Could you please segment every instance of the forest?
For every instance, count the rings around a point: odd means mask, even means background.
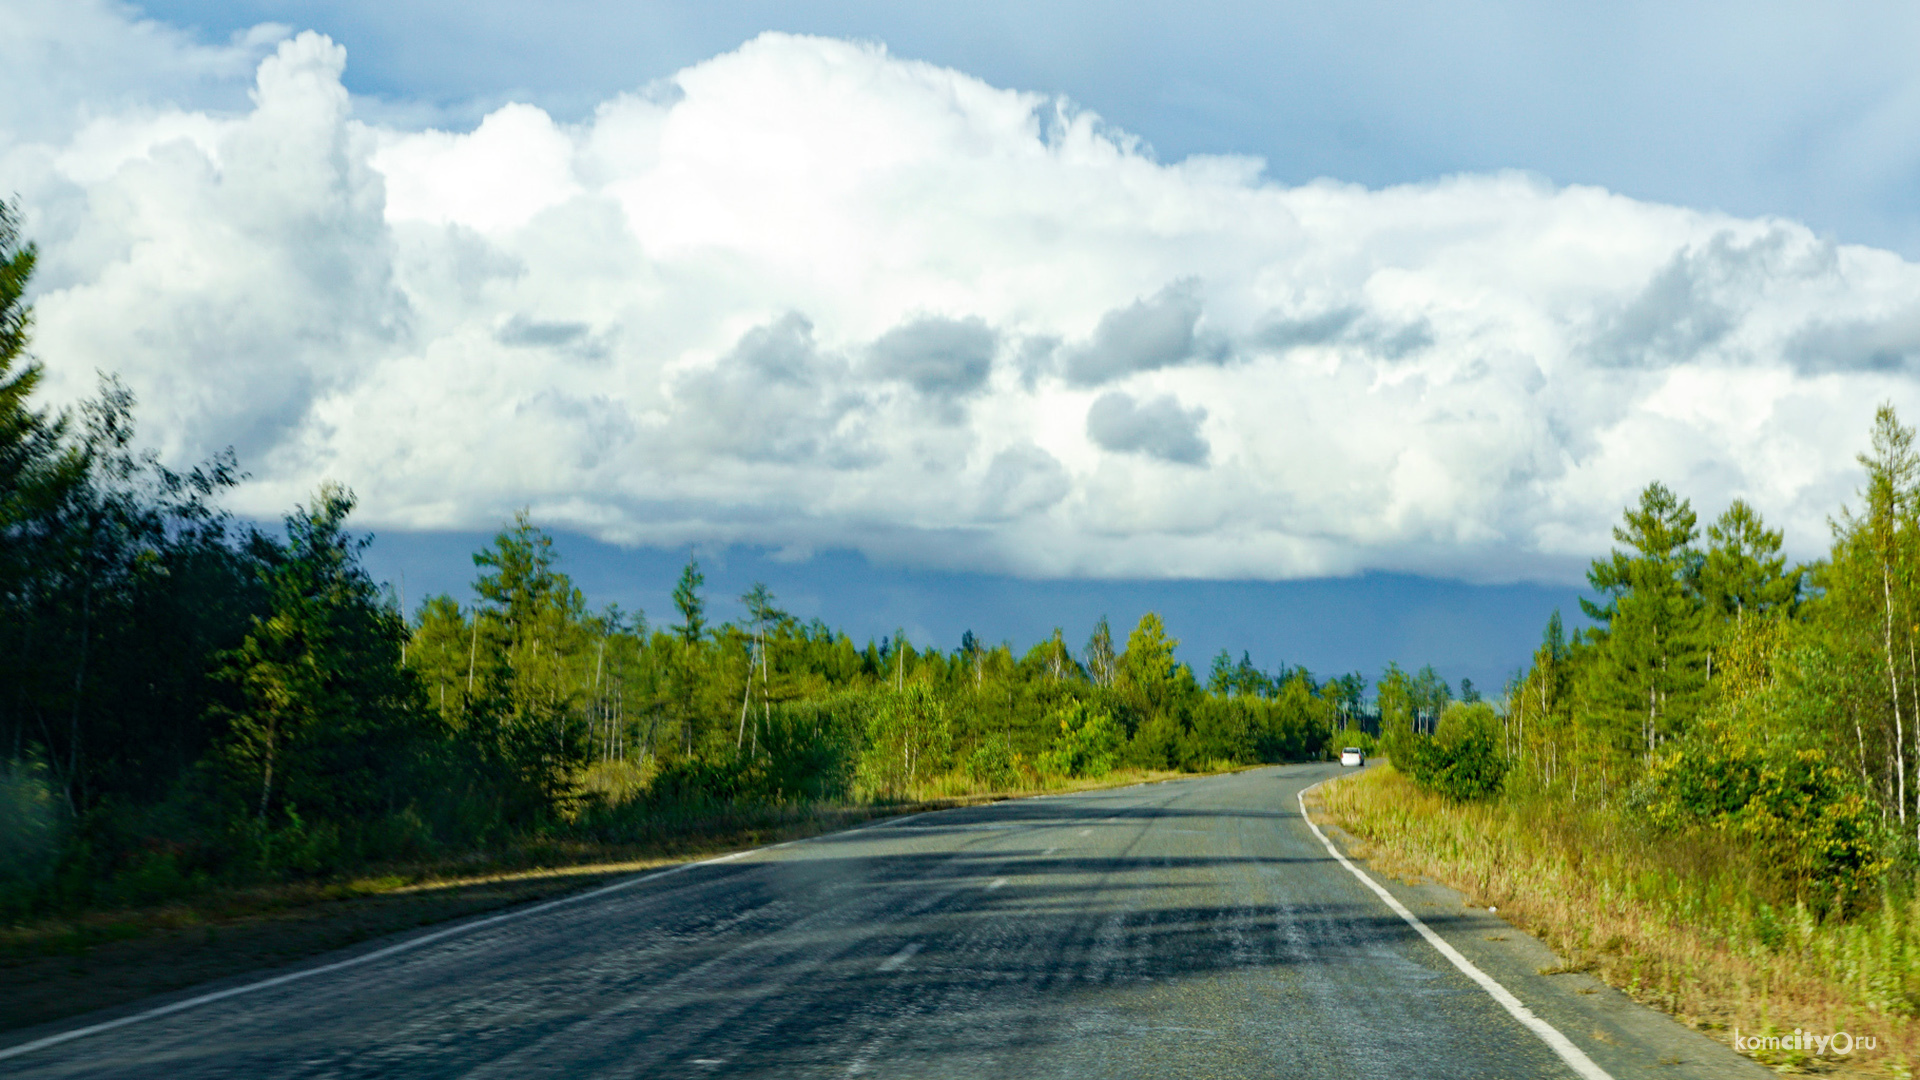
[[[1483,760],[1451,785],[1461,798],[1495,794],[1618,810],[1661,836],[1711,834],[1763,853],[1774,896],[1836,913],[1872,895],[1888,873],[1910,880],[1920,841],[1920,582],[1920,460],[1913,431],[1885,404],[1872,423],[1859,503],[1837,510],[1828,557],[1806,565],[1788,563],[1782,535],[1739,499],[1704,526],[1690,503],[1659,482],[1649,484],[1613,531],[1617,548],[1593,562],[1587,578],[1595,598],[1581,602],[1591,627],[1569,635],[1556,611],[1527,670],[1508,689],[1499,715],[1443,717],[1438,737],[1406,756],[1409,772],[1444,790],[1436,772],[1449,758]]]
[[[1495,703],[1448,704],[1426,738],[1381,696],[1385,744],[1394,765],[1324,790],[1324,810],[1371,846],[1370,857],[1456,886],[1565,958],[1552,972],[1588,972],[1705,1030],[1873,1032],[1896,1076],[1920,1049],[1920,713],[1920,457],[1914,432],[1888,403],[1877,410],[1863,443],[1856,500],[1834,511],[1826,556],[1802,565],[1788,561],[1784,535],[1740,499],[1704,523],[1690,502],[1660,482],[1647,484],[1613,530],[1613,550],[1590,563],[1584,627],[1571,633],[1555,611],[1531,659]],[[1814,1066],[1811,1054],[1791,1048],[1754,1055],[1785,1070]]]
[[[794,619],[764,584],[741,596],[745,619],[713,623],[698,561],[686,563],[666,622],[591,603],[563,572],[551,536],[523,512],[475,555],[471,596],[431,596],[409,613],[359,562],[368,540],[349,526],[354,494],[328,483],[273,530],[234,519],[220,501],[245,475],[231,453],[178,472],[137,444],[133,395],[109,375],[94,398],[67,412],[39,405],[26,290],[37,256],[12,207],[0,202],[0,906],[12,914],[155,902],[221,884],[324,875],[387,862],[501,847],[538,835],[633,843],[746,807],[869,802],[1033,789],[1122,770],[1209,769],[1321,757],[1337,732],[1358,740],[1377,727],[1357,672],[1323,680],[1296,666],[1268,672],[1221,652],[1201,683],[1157,615],[1149,613],[1119,641],[1104,618],[1077,649],[1061,630],[1023,653],[967,635],[951,649],[894,635],[860,644],[820,622]],[[1414,723],[1431,724],[1453,695],[1437,672],[1384,673],[1380,693]]]

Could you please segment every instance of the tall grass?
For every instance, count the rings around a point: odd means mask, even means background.
[[[1567,960],[1567,969],[1589,971],[1638,999],[1726,1040],[1737,1026],[1743,1034],[1845,1031],[1877,1038],[1879,1048],[1850,1055],[1849,1065],[1907,1077],[1920,1048],[1920,905],[1909,887],[1890,886],[1852,913],[1820,916],[1806,906],[1777,896],[1766,853],[1723,837],[1666,840],[1617,810],[1524,796],[1461,804],[1420,789],[1389,766],[1320,788],[1318,810],[1365,843],[1365,854],[1390,875],[1428,877],[1463,891],[1473,903],[1496,906],[1515,925],[1537,936]],[[1790,1067],[1813,1064],[1805,1053],[1754,1053],[1765,1064]]]

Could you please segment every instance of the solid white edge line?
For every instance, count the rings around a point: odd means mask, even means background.
[[[773,848],[892,825],[943,811],[935,810],[888,818],[847,829],[774,845],[766,845],[656,871],[583,892],[450,927],[354,957],[190,998],[127,1016],[52,1035],[0,1050],[1,1061],[60,1044],[225,999],[356,966],[415,949],[427,944],[501,922],[528,916],[564,905],[580,902],[703,866],[720,864]]]
[[[1307,793],[1337,777],[1328,777],[1301,790],[1297,796],[1302,819],[1335,859],[1365,885],[1457,968],[1478,984],[1519,1022],[1535,1034],[1578,1074],[1588,1080],[1614,1080],[1556,1028],[1540,1018],[1500,983],[1485,973],[1431,929],[1387,890],[1349,860],[1311,819],[1303,799]]]

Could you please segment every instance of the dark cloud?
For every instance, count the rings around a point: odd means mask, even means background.
[[[856,434],[846,431],[846,422],[865,406],[865,399],[846,389],[845,363],[819,352],[810,320],[791,312],[772,323],[749,331],[714,366],[683,375],[675,384],[676,426],[694,447],[751,461],[824,464],[838,469],[871,463]]]
[[[871,370],[881,377],[905,381],[921,393],[933,397],[950,398],[970,394],[985,386],[999,341],[997,333],[977,316],[961,320],[938,317],[924,317],[892,329],[875,341],[868,352]]]
[[[1714,301],[1703,287],[1693,258],[1683,253],[1653,278],[1640,294],[1603,323],[1596,337],[1596,356],[1601,362],[1623,367],[1642,366],[1686,357],[1723,339],[1736,323],[1730,310]]]
[[[1810,257],[1790,254],[1794,241],[1786,232],[1776,229],[1745,243],[1723,231],[1705,243],[1680,250],[1629,302],[1598,320],[1591,346],[1594,362],[1613,367],[1659,367],[1687,361],[1720,343],[1738,327],[1748,308],[1779,279],[1830,272],[1831,248],[1823,246]]]
[[[1361,317],[1363,311],[1359,307],[1347,306],[1304,318],[1281,318],[1270,321],[1252,335],[1253,344],[1280,351],[1301,347],[1329,344],[1343,337]]]
[[[1434,339],[1430,323],[1423,318],[1396,325],[1366,316],[1362,307],[1344,306],[1306,317],[1280,317],[1269,320],[1249,338],[1250,344],[1282,353],[1295,348],[1337,344],[1353,345],[1373,354],[1396,360],[1431,346]]]
[[[573,344],[587,334],[590,328],[587,324],[576,322],[552,322],[535,320],[523,314],[515,314],[496,333],[496,338],[501,344],[520,347],[561,347]]]
[[[1096,385],[1134,373],[1176,365],[1194,357],[1201,350],[1195,332],[1202,310],[1196,282],[1188,279],[1171,284],[1153,296],[1103,315],[1090,341],[1065,352],[1064,373],[1069,382],[1079,385]]]
[[[1206,415],[1205,408],[1184,409],[1173,396],[1162,396],[1141,404],[1123,392],[1109,392],[1097,399],[1087,413],[1087,434],[1094,443],[1110,451],[1143,453],[1172,463],[1191,465],[1205,465],[1210,451],[1209,443],[1199,434],[1199,427]]]
[[[1920,306],[1915,306],[1886,319],[1818,323],[1804,329],[1787,342],[1784,352],[1787,358],[1801,372],[1811,374],[1845,371],[1906,372],[1920,365]]]
[[[1050,507],[1066,496],[1071,489],[1071,480],[1063,465],[1047,451],[1029,443],[1008,448],[998,453],[990,464],[981,487],[980,515],[991,520],[1007,520]]]

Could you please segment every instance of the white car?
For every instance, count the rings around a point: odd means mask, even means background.
[[[1365,765],[1365,756],[1362,750],[1356,747],[1348,747],[1343,749],[1340,759],[1340,764],[1344,766],[1360,767]]]

